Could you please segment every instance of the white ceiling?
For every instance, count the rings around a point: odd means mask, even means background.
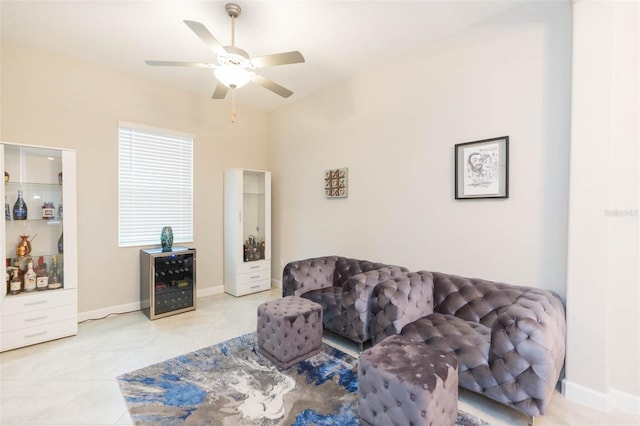
[[[258,72],[295,92],[290,98],[284,99],[252,83],[238,90],[238,102],[266,111],[279,107],[346,79],[363,70],[408,54],[434,40],[458,31],[523,4],[526,0],[414,1],[237,1],[242,8],[242,14],[236,21],[236,44],[253,56],[296,50],[304,55],[306,63],[265,68]],[[215,62],[215,55],[182,21],[186,19],[202,22],[223,45],[231,44],[231,22],[224,9],[225,1],[130,1],[120,0],[50,1],[0,0],[0,21],[2,38],[48,50],[67,56],[126,72],[210,96],[217,84],[210,70],[198,68],[166,67],[150,67],[143,62],[147,59],[204,62]]]

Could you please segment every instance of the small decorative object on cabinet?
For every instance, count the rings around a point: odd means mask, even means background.
[[[9,287],[0,293],[0,352],[77,334],[78,327],[77,298],[77,234],[76,201],[76,165],[75,152],[71,150],[0,142],[0,163],[12,178],[1,185],[0,194],[7,200],[17,200],[10,217],[5,204],[5,214],[1,227],[5,232],[0,233],[0,257],[5,259],[9,276]],[[65,219],[52,217],[56,205],[62,205],[63,199],[67,207]],[[64,231],[65,245],[64,255],[58,253],[58,240]],[[58,176],[61,169],[65,174],[64,186],[59,184]]]
[[[165,226],[162,228],[161,235],[161,243],[162,251],[165,252],[169,252],[172,250],[173,238],[173,232],[171,227],[169,226]]]
[[[145,315],[152,320],[196,309],[196,252],[195,248],[175,247],[168,253],[161,248],[148,249],[140,251],[140,292],[141,308]]]
[[[26,220],[28,216],[28,208],[23,198],[23,194],[22,190],[17,190],[17,199],[13,207],[13,220]]]
[[[234,296],[239,296],[271,289],[271,264],[270,260],[271,248],[271,190],[270,171],[265,171],[238,169],[225,170],[224,189],[224,284],[226,292]]]

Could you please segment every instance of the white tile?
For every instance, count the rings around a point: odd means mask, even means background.
[[[122,418],[127,412],[125,402],[120,392],[119,386],[115,380],[101,382],[96,382],[84,392],[61,406],[54,413],[57,422],[70,425],[105,425],[114,424]]]

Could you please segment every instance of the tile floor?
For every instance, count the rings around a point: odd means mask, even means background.
[[[198,299],[198,310],[153,321],[149,321],[141,312],[116,315],[80,324],[77,336],[10,351],[0,354],[0,425],[128,425],[132,423],[115,379],[118,375],[255,330],[257,306],[263,302],[280,296],[280,288],[270,291],[238,298],[223,294]],[[619,413],[604,414],[573,403],[556,392],[550,409],[546,415],[536,420],[536,425],[592,425],[623,426],[640,425],[640,418]],[[497,425],[526,425],[528,419],[509,409],[470,393],[461,392],[459,407]],[[357,346],[332,335],[325,335],[325,340],[351,354],[357,354]]]

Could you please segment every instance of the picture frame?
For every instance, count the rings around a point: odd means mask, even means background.
[[[509,135],[493,138],[457,144],[455,146],[455,199],[509,198]]]

